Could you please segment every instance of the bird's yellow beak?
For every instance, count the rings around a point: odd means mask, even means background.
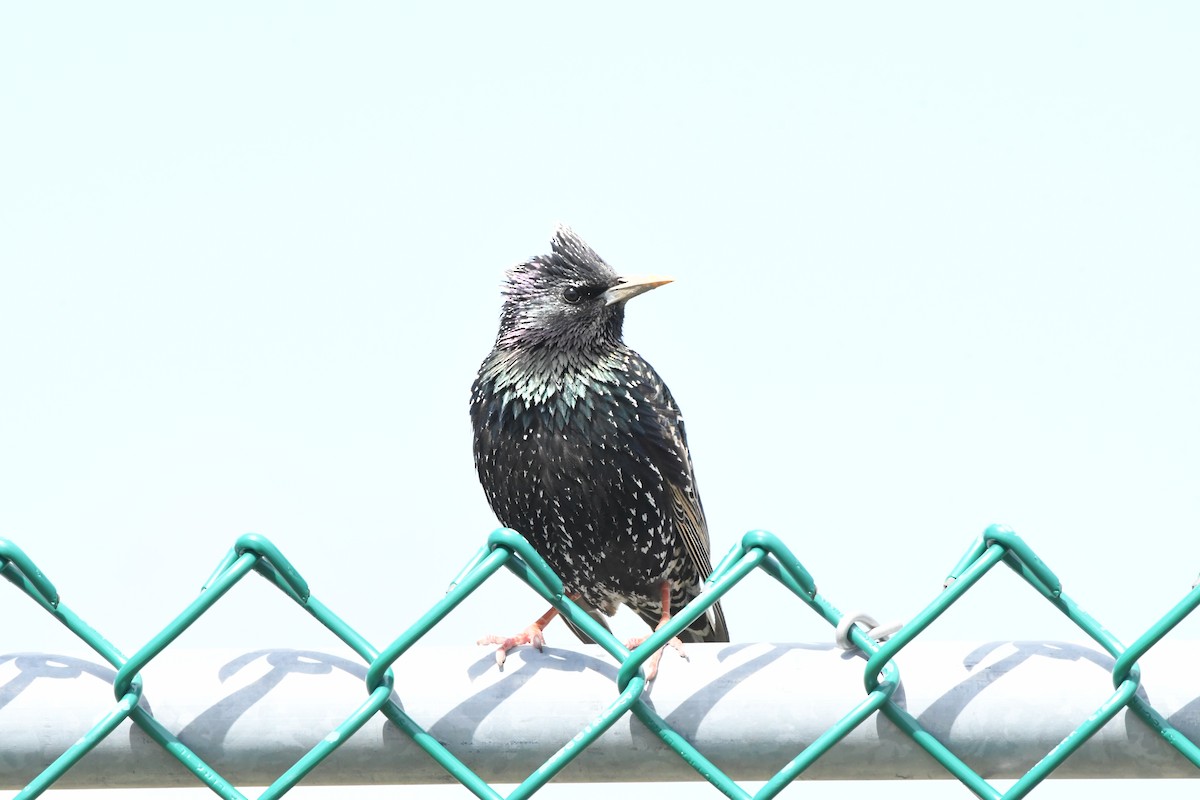
[[[640,294],[673,281],[671,277],[652,275],[640,276],[622,277],[617,285],[604,292],[605,304],[607,306],[622,303]]]

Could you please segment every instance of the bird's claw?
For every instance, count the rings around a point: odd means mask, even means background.
[[[684,647],[684,644],[677,636],[668,642],[668,645],[674,648],[682,659],[690,662],[690,658],[687,653]]]
[[[508,651],[524,644],[530,644],[540,652],[544,649],[545,641],[541,628],[536,625],[531,625],[520,633],[513,636],[505,637],[497,635],[484,636],[477,641],[477,645],[499,645],[495,653],[495,658],[498,668],[503,669]]]
[[[686,660],[690,661],[682,640],[674,636],[664,647],[653,654],[645,663],[646,677],[647,683],[656,677],[659,663],[666,646],[670,646],[677,651],[680,656]],[[651,637],[647,635],[629,639],[626,643],[626,648],[632,651]]]

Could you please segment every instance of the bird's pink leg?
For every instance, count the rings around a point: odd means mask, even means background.
[[[670,605],[670,583],[665,581],[661,584],[662,612],[659,624],[655,627],[655,631],[660,629],[671,620]],[[660,659],[666,647],[655,653],[645,664],[647,682],[653,680],[656,676]],[[688,659],[683,642],[677,637],[673,637],[667,644],[677,650],[681,657]],[[643,636],[630,639],[626,643],[626,648],[632,650],[643,643],[651,636],[648,634]]]
[[[552,607],[532,624],[516,635],[507,637],[492,635],[485,636],[477,641],[477,645],[500,645],[494,654],[498,667],[503,668],[508,650],[524,644],[532,644],[539,652],[543,649],[545,642],[543,630],[559,613],[556,608]],[[579,594],[569,596],[573,600],[579,599]]]

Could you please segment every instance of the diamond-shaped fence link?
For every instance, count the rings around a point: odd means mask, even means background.
[[[879,712],[979,798],[1024,798],[1123,708],[1127,708],[1196,767],[1200,769],[1200,747],[1173,726],[1139,693],[1139,659],[1200,605],[1198,586],[1127,648],[1063,592],[1059,579],[1020,537],[1003,526],[992,526],[976,541],[951,572],[941,594],[886,641],[877,641],[820,595],[809,572],[778,537],[762,531],[750,532],[726,554],[706,582],[706,590],[632,653],[564,593],[562,581],[520,535],[508,529],[498,529],[451,583],[449,591],[420,619],[380,651],[313,596],[306,582],[272,542],[254,533],[240,537],[206,583],[199,597],[129,659],[62,603],[55,586],[17,545],[0,538],[0,572],[117,670],[112,684],[117,703],[101,720],[20,791],[17,798],[36,798],[128,719],[221,798],[244,800],[244,794],[157,720],[142,701],[143,684],[139,673],[249,572],[258,572],[357,653],[364,663],[366,698],[348,717],[275,780],[259,797],[276,798],[285,794],[375,715],[380,713],[467,789],[483,800],[502,800],[502,795],[406,713],[396,699],[406,687],[396,687],[391,667],[417,642],[502,567],[508,569],[588,635],[619,663],[614,687],[616,696],[601,713],[506,796],[514,800],[531,797],[626,714],[634,716],[703,778],[732,800],[764,800],[775,796],[857,727]],[[1116,660],[1111,668],[1114,693],[1004,793],[994,787],[931,733],[893,698],[901,677],[893,659],[989,571],[1002,562]],[[647,700],[644,661],[757,569],[771,576],[866,655],[863,699],[787,763],[752,796],[661,717]]]

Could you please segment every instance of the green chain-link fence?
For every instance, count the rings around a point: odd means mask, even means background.
[[[382,714],[478,798],[497,800],[503,797],[392,701],[394,681],[390,667],[469,595],[503,567],[514,573],[617,660],[616,697],[603,712],[509,794],[515,800],[533,795],[625,714],[632,714],[712,785],[734,800],[774,797],[845,736],[879,711],[980,798],[1023,798],[1125,706],[1198,768],[1200,749],[1136,693],[1141,679],[1137,661],[1200,604],[1200,588],[1196,588],[1127,648],[1063,593],[1059,579],[1018,536],[1006,528],[994,525],[980,537],[952,570],[942,591],[924,610],[883,643],[873,640],[857,624],[848,626],[849,639],[868,655],[864,676],[865,697],[750,796],[655,712],[643,695],[647,684],[640,668],[647,659],[757,568],[767,572],[833,627],[843,622],[843,614],[817,592],[812,576],[780,540],[767,532],[750,532],[720,562],[707,582],[707,590],[632,653],[563,593],[563,583],[520,535],[508,529],[499,529],[454,580],[448,593],[411,627],[379,651],[310,593],[307,583],[271,541],[254,534],[242,536],[207,581],[199,597],[142,648],[128,658],[62,603],[56,588],[19,547],[0,539],[0,572],[117,669],[113,687],[118,702],[93,728],[16,795],[30,799],[42,793],[127,718],[223,799],[245,796],[139,704],[143,689],[139,672],[249,572],[259,572],[356,652],[366,664],[366,699],[350,716],[269,786],[261,798],[281,797],[376,714]],[[1002,561],[1115,659],[1112,669],[1113,694],[1086,720],[1002,794],[938,740],[892,698],[900,679],[893,658],[989,571]]]

